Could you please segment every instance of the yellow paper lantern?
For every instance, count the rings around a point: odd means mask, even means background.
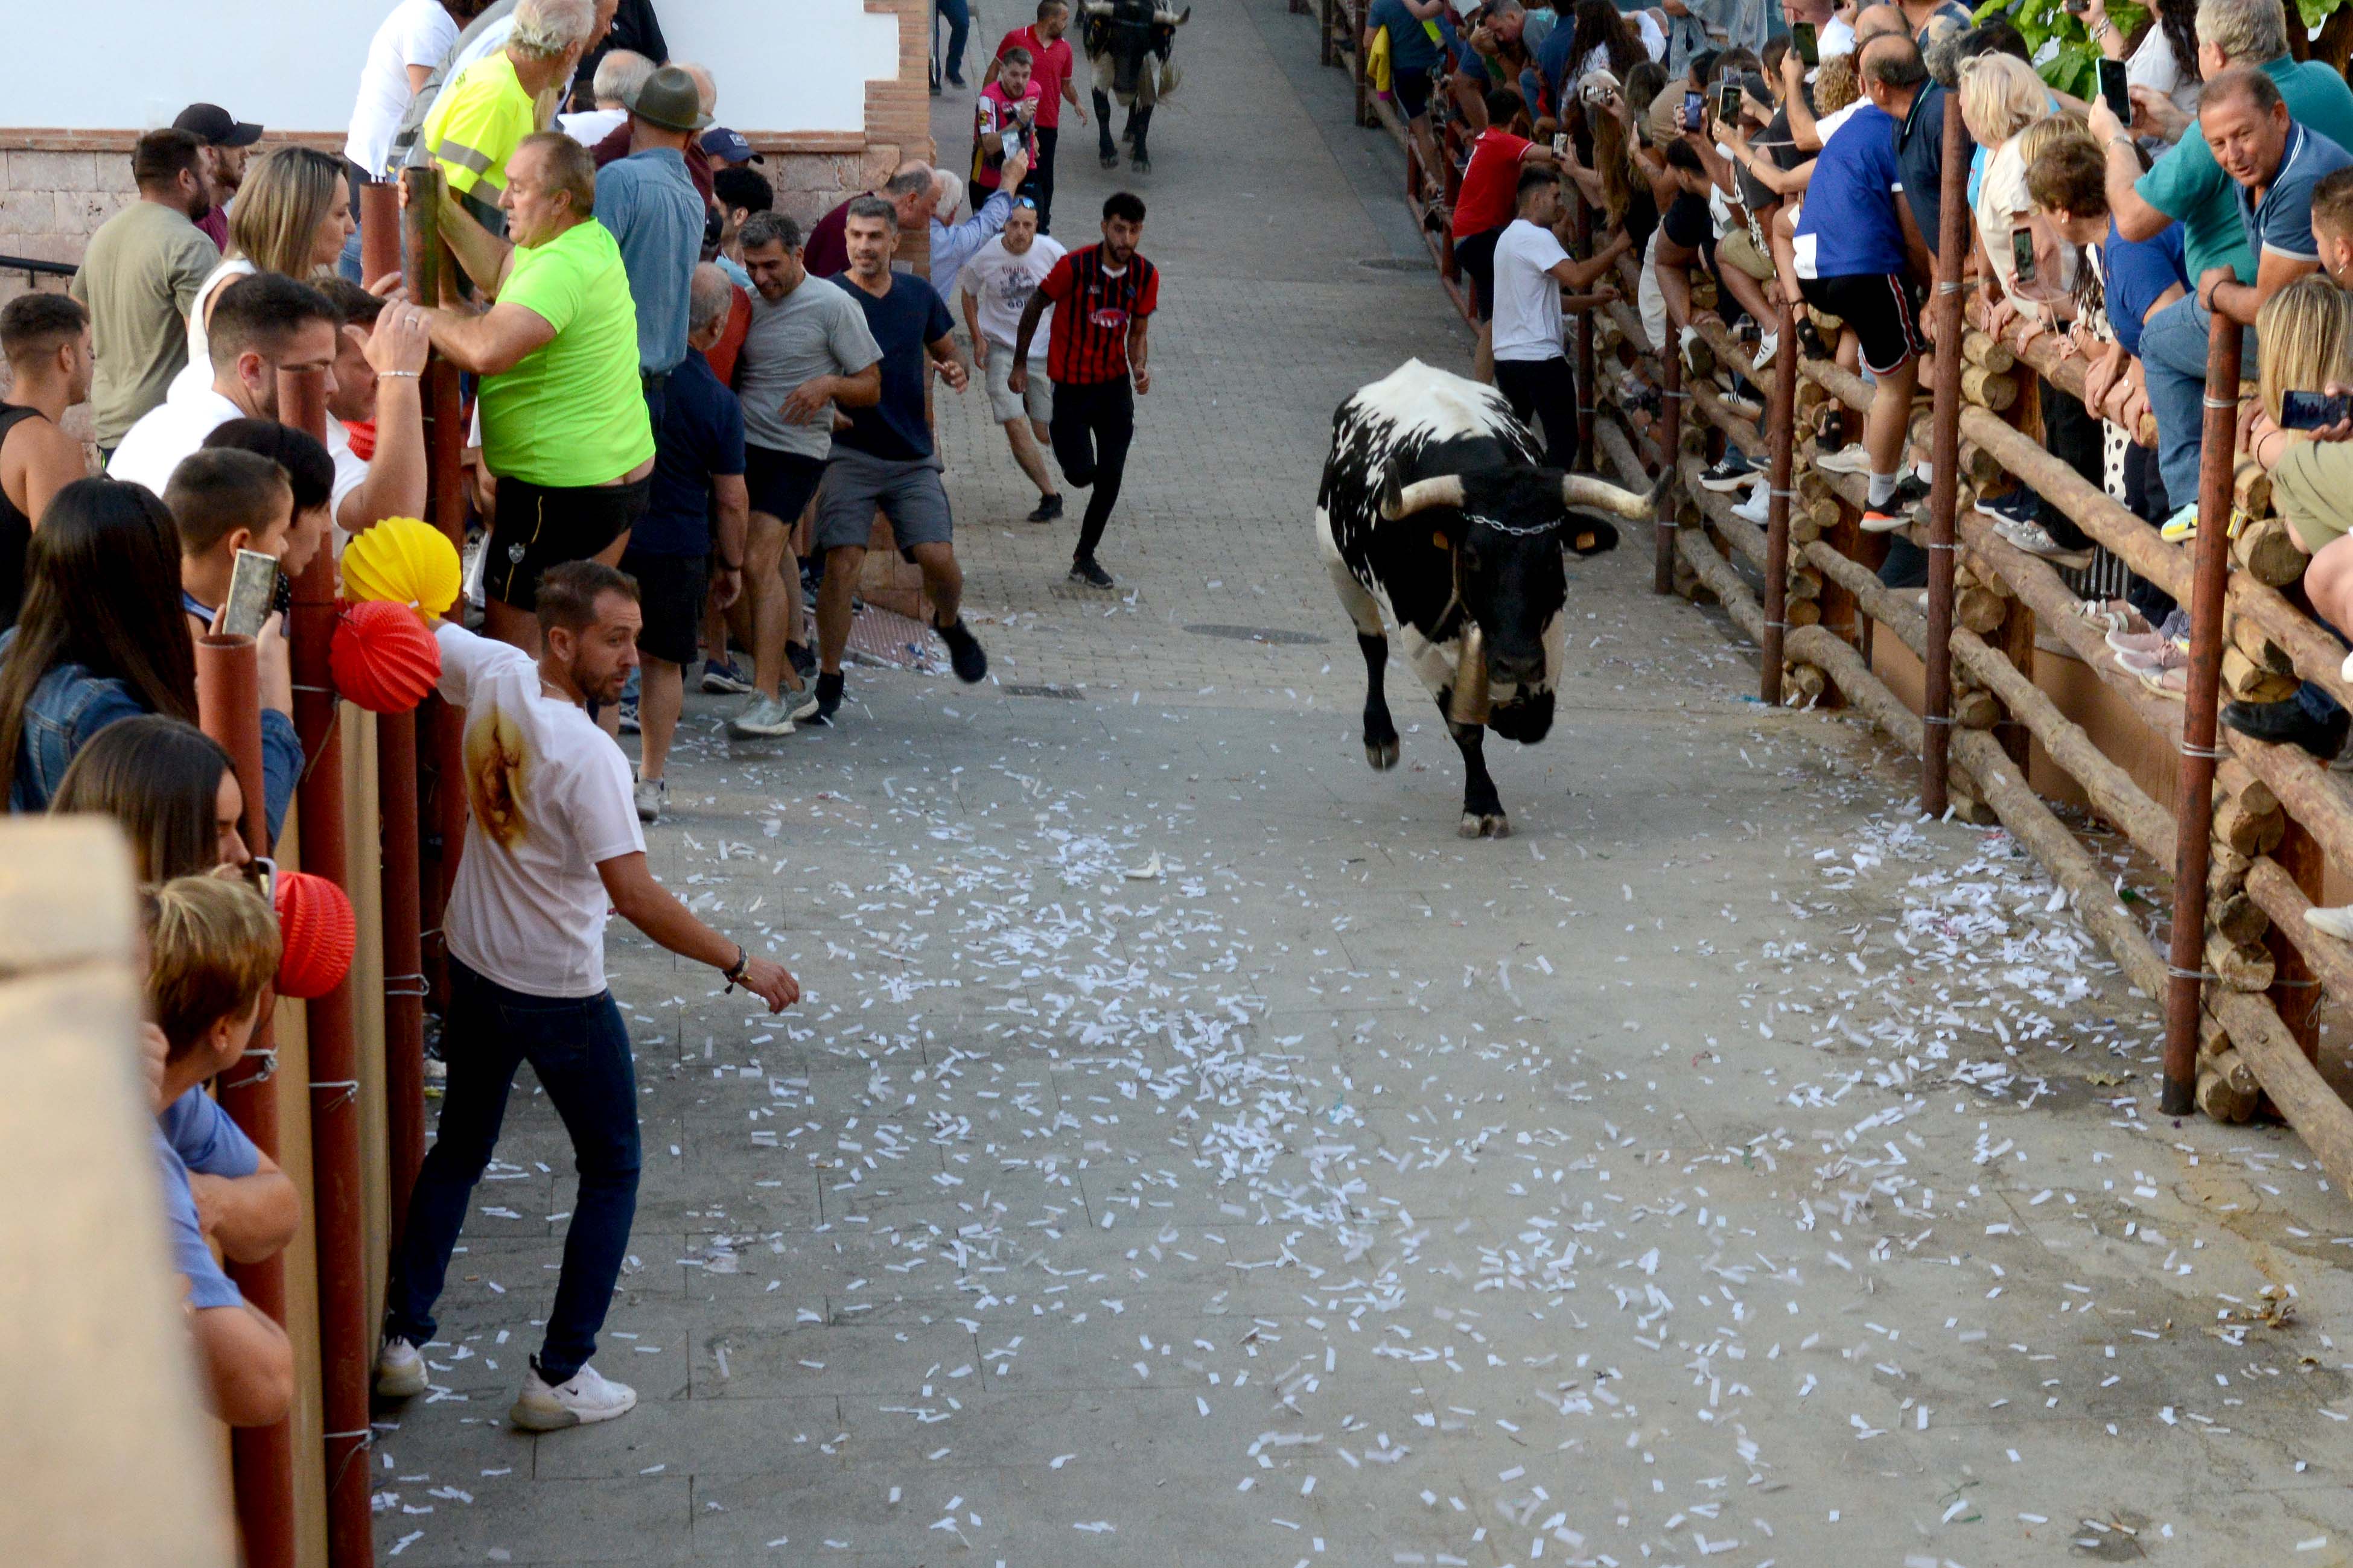
[[[386,519],[353,536],[340,559],[345,598],[353,602],[388,601],[407,605],[430,616],[445,614],[460,591],[460,562],[456,549],[440,531],[416,518]]]

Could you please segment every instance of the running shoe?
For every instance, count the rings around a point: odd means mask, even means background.
[[[1866,507],[1859,517],[1858,527],[1866,533],[1886,533],[1901,530],[1909,524],[1911,519],[1909,510],[1892,501],[1880,506]]]
[[[638,779],[633,787],[633,804],[641,823],[651,825],[660,820],[667,800],[667,780],[648,780]]]
[[[1813,463],[1818,469],[1827,472],[1867,477],[1873,472],[1870,456],[1862,443],[1853,442],[1832,452],[1818,455]]]
[[[567,1382],[553,1385],[540,1373],[534,1356],[528,1369],[523,1386],[508,1416],[512,1426],[525,1431],[546,1432],[613,1419],[628,1413],[637,1404],[637,1394],[629,1386],[607,1380],[591,1366],[583,1366]]]
[[[979,643],[960,618],[948,626],[934,625],[934,628],[949,651],[952,667],[958,679],[966,685],[975,684],[986,678],[987,668],[987,657]]]
[[[779,698],[756,696],[744,711],[727,721],[730,733],[739,738],[763,739],[787,736],[794,732],[795,721]]]
[[[2198,509],[2195,503],[2189,503],[2179,508],[2160,528],[2160,536],[2165,542],[2177,543],[2194,541],[2198,533]]]
[[[1769,521],[1770,486],[1758,485],[1752,492],[1748,500],[1732,509],[1732,515],[1755,525],[1767,526]]]
[[[2031,521],[2005,521],[1996,524],[1995,531],[2004,540],[2023,552],[2051,562],[2055,565],[2073,569],[2089,566],[2094,553],[2087,550],[2072,550],[2059,544],[2041,524]]]
[[[1724,458],[1704,470],[1699,477],[1700,486],[1713,492],[1731,493],[1759,482],[1762,477],[1752,463],[1735,448],[1728,448]]]
[[[752,692],[754,689],[752,683],[730,658],[722,656],[705,660],[701,684],[703,691],[715,694],[744,694]]]
[[[1104,590],[1115,588],[1115,579],[1092,557],[1074,561],[1068,574],[1068,581],[1076,584]]]
[[[624,697],[618,705],[617,726],[619,732],[626,734],[638,734],[641,732],[638,697]]]
[[[1041,524],[1048,523],[1060,520],[1064,514],[1064,502],[1060,494],[1057,493],[1042,497],[1037,507],[1024,518],[1026,521]]]

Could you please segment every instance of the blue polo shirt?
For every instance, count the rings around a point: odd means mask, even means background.
[[[2242,284],[2256,282],[2256,259],[2243,221],[2234,222],[2236,184],[2221,169],[2202,134],[2187,134],[2136,183],[2135,191],[2155,209],[2185,224],[2186,268],[2193,279],[2216,266],[2232,266]],[[2279,89],[2293,121],[2346,147],[2353,147],[2353,93],[2342,75],[2321,61],[2298,61],[2284,56],[2261,67]]]
[[[2112,218],[2107,237],[2100,250],[2105,308],[2116,339],[2129,353],[2137,355],[2144,323],[2153,303],[2171,287],[2189,288],[2185,268],[2183,226],[2173,222],[2148,241],[2125,241]]]
[[[2259,255],[2271,252],[2296,261],[2317,261],[2319,254],[2311,226],[2312,188],[2327,174],[2353,164],[2353,155],[2327,137],[2293,121],[2280,163],[2259,203],[2249,187],[2232,182],[2251,248]]]
[[[1800,279],[1899,273],[1906,268],[1906,258],[1894,202],[1900,178],[1896,144],[1899,122],[1876,106],[1864,106],[1838,129],[1820,153],[1797,226],[1794,257]]]
[[[702,557],[710,550],[713,476],[742,475],[745,470],[745,438],[741,405],[735,395],[720,383],[702,353],[691,351],[669,376],[647,510],[630,533],[629,551],[652,554]]]
[[[658,374],[672,370],[686,357],[689,323],[689,296],[692,272],[700,258],[706,207],[689,177],[683,154],[674,148],[638,151],[607,166],[596,176],[594,216],[613,236],[619,249],[636,313],[640,373]]]
[[[1903,191],[1930,256],[1937,252],[1941,233],[1943,147],[1946,113],[1956,107],[1953,93],[1933,82],[1922,85],[1897,135],[1897,162]],[[1963,130],[1964,152],[1973,152],[1975,144]]]
[[[155,1151],[164,1182],[168,1240],[174,1267],[189,1279],[189,1304],[200,1310],[241,1305],[243,1299],[237,1287],[227,1278],[205,1238],[188,1179],[191,1171],[230,1178],[252,1175],[259,1167],[259,1152],[249,1139],[202,1089],[190,1089],[158,1116]]]

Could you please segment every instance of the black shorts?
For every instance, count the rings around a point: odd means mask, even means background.
[[[485,544],[484,584],[488,597],[522,611],[535,611],[537,581],[545,569],[564,562],[594,558],[633,528],[648,509],[650,476],[630,483],[604,487],[548,488],[512,477],[501,477],[497,485],[495,523]]]
[[[1427,68],[1400,68],[1392,69],[1391,85],[1392,93],[1408,121],[1426,116],[1432,82],[1432,72]]]
[[[1801,295],[1809,304],[1844,321],[1858,336],[1862,363],[1873,375],[1890,374],[1912,357],[1926,353],[1928,346],[1920,326],[1918,302],[1908,279],[1901,275],[1850,275],[1799,280]]]
[[[638,641],[641,653],[673,665],[689,666],[700,657],[699,633],[708,586],[706,557],[700,555],[656,553],[630,550],[624,552],[619,568],[638,581],[643,625]]]
[[[1503,230],[1498,228],[1456,238],[1453,244],[1453,252],[1458,267],[1474,284],[1474,301],[1478,319],[1483,321],[1492,319],[1493,298],[1493,259],[1495,247]]]
[[[751,510],[780,519],[788,530],[795,525],[821,484],[826,471],[826,460],[747,444],[745,478]]]

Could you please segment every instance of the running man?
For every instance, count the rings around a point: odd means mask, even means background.
[[[1149,394],[1148,322],[1157,307],[1158,269],[1137,253],[1145,216],[1145,203],[1132,193],[1117,192],[1103,203],[1101,241],[1067,255],[1054,265],[1023,308],[1006,382],[1011,394],[1026,393],[1030,344],[1047,308],[1057,305],[1050,334],[1047,369],[1053,386],[1050,441],[1064,477],[1072,486],[1092,488],[1068,580],[1083,585],[1110,590],[1116,583],[1096,560],[1096,550],[1118,497],[1134,424],[1133,397]]]
[[[922,571],[925,593],[934,606],[934,628],[947,647],[956,676],[969,685],[987,677],[986,653],[960,618],[962,575],[952,545],[952,516],[926,416],[925,393],[931,365],[955,393],[965,390],[968,374],[956,353],[949,310],[926,280],[890,267],[899,238],[899,217],[891,202],[863,195],[850,202],[844,228],[851,265],[837,282],[859,307],[881,353],[881,399],[849,410],[850,426],[836,436],[817,502],[814,542],[825,559],[818,616],[820,647],[817,720],[832,723],[843,697],[842,660],[851,626],[852,600],[877,510],[889,519],[896,544]]]
[[[1018,393],[1009,388],[1015,339],[1025,306],[1047,275],[1067,252],[1059,242],[1041,233],[1041,209],[1026,195],[1017,196],[1002,232],[984,244],[959,271],[960,295],[976,364],[983,374],[993,418],[1005,428],[1016,462],[1039,490],[1040,501],[1026,521],[1049,524],[1063,516],[1062,498],[1055,489],[1039,443],[1050,440],[1051,387],[1041,360],[1029,362],[1026,391]]]

